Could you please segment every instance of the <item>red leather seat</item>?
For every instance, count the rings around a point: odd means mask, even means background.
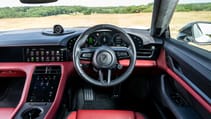
[[[131,111],[127,111],[113,110],[80,110],[73,112],[66,118],[69,119],[145,119],[144,116],[139,113]]]

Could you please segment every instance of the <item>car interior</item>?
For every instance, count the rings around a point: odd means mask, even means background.
[[[173,15],[178,0],[155,0],[151,24],[151,29],[140,29],[119,27],[111,24],[100,24],[89,27],[83,27],[67,28],[57,24],[48,29],[32,29],[8,31],[0,32],[0,118],[3,119],[107,119],[211,119],[211,57],[210,53],[196,48],[178,40],[172,40],[170,33],[169,24]],[[33,0],[21,0],[24,2],[33,2]],[[38,0],[35,2],[43,2]],[[49,3],[55,0],[50,0]]]

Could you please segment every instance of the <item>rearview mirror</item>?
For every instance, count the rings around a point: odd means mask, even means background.
[[[33,4],[40,3],[45,3],[56,2],[58,0],[20,0],[20,2],[25,3]]]

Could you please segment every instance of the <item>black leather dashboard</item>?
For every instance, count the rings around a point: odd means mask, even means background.
[[[0,32],[0,62],[56,62],[71,61],[72,53],[72,49],[76,40],[87,28],[70,28],[64,30],[66,31],[62,34],[54,34],[52,33],[52,29],[31,29],[11,31]],[[156,58],[158,53],[159,53],[160,46],[163,44],[162,40],[153,38],[150,35],[148,30],[134,29],[125,28],[124,30],[130,35],[136,45],[137,53],[137,58],[144,59],[154,59]],[[122,45],[120,44],[115,44],[118,45]]]

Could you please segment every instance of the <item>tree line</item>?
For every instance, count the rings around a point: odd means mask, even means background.
[[[12,18],[31,17],[37,17],[50,16],[64,14],[82,14],[86,15],[95,14],[118,14],[135,13],[148,12],[152,12],[153,6],[153,4],[150,4],[146,5],[133,6],[121,7],[93,7],[73,6],[48,6],[28,7],[8,7],[0,8],[0,18]],[[211,11],[211,3],[206,3],[201,4],[181,4],[176,7],[176,11],[186,12],[191,11]]]

